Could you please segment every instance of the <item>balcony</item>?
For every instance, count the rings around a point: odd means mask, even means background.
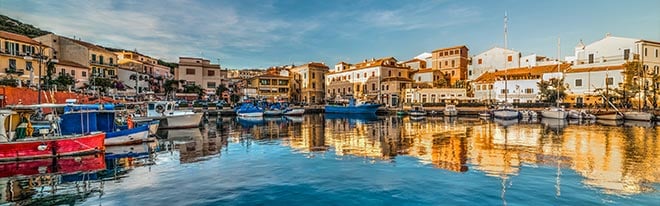
[[[14,74],[19,75],[19,76],[24,74],[24,70],[22,69],[9,68],[5,68],[5,73],[10,74]]]

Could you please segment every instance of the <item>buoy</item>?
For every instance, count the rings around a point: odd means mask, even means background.
[[[47,145],[43,144],[41,145],[39,145],[37,149],[40,151],[44,151],[49,147]]]

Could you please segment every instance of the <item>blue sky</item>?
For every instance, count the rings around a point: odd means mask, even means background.
[[[179,56],[200,56],[211,60],[215,63],[219,58],[223,67],[236,68],[260,68],[277,65],[298,64],[315,61],[333,65],[340,61],[357,62],[367,58],[393,56],[400,60],[407,60],[423,52],[456,45],[467,45],[472,56],[492,47],[503,45],[503,15],[506,10],[509,16],[509,47],[527,54],[533,53],[553,57],[557,55],[557,37],[561,36],[562,56],[570,55],[580,38],[587,44],[599,39],[609,32],[613,35],[660,41],[660,1],[654,0],[642,1],[601,0],[569,1],[522,1],[514,0],[492,1],[395,0],[389,1],[354,0],[309,0],[289,1],[247,0],[225,1],[148,0],[138,1],[100,1],[68,0],[46,1],[20,0],[0,0],[0,13],[61,35],[78,38],[105,46],[137,50],[148,55],[170,61],[177,61]]]

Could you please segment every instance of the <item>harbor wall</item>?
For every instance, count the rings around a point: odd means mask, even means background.
[[[19,99],[23,105],[36,104],[38,103],[38,98],[41,94],[41,99],[42,103],[53,103],[52,100],[51,93],[54,97],[55,101],[54,103],[65,103],[65,99],[78,99],[78,103],[87,103],[90,98],[86,95],[70,92],[56,92],[52,93],[48,92],[43,92],[39,94],[37,90],[30,88],[20,88],[14,87],[0,86],[0,106],[14,105],[19,103]]]

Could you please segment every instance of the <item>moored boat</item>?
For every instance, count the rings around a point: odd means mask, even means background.
[[[152,102],[148,102],[148,107],[147,116],[142,118],[135,117],[138,119],[145,119],[160,120],[159,125],[159,129],[175,129],[194,128],[199,126],[202,121],[203,113],[195,113],[191,111],[174,111],[175,102],[171,101],[154,101]]]
[[[569,112],[564,109],[565,108],[559,107],[551,107],[541,112],[541,116],[544,118],[561,119],[566,119],[568,115]]]
[[[264,116],[264,110],[260,108],[249,103],[244,103],[246,104],[242,104],[238,109],[237,107],[236,112],[237,116],[242,117],[260,117]]]
[[[509,104],[501,104],[503,105],[499,105],[494,111],[493,109],[493,116],[498,119],[517,119],[519,116],[519,112],[513,108],[513,106]]]
[[[65,114],[61,115],[62,134],[67,135],[82,134],[99,131],[106,133],[105,145],[117,145],[136,144],[148,140],[150,124],[144,124],[133,128],[134,124],[132,120],[128,120],[127,125],[123,125],[122,119],[116,117],[123,112],[112,110],[98,110],[99,107],[95,107],[88,105],[73,105],[65,107]]]
[[[381,105],[380,104],[368,103],[355,103],[355,99],[351,98],[350,100],[349,98],[349,103],[346,105],[325,105],[325,113],[333,113],[354,114],[375,114],[378,109]]]
[[[413,109],[408,112],[408,114],[412,117],[422,116],[426,116],[427,114],[427,112],[423,109],[422,105],[417,105],[419,106],[414,106]]]
[[[284,110],[283,114],[287,116],[299,116],[304,114],[305,113],[305,109],[302,107],[295,107],[293,108],[288,108],[285,110]]]
[[[630,111],[626,112],[623,112],[623,118],[626,120],[645,121],[651,121],[653,118],[653,114],[647,112],[637,111]]]
[[[444,116],[457,116],[458,114],[458,110],[457,110],[455,105],[451,104],[447,104],[449,105],[446,105],[444,110],[443,111]]]
[[[623,119],[623,115],[621,113],[614,111],[598,111],[593,113],[599,121],[600,120],[621,120]]]

